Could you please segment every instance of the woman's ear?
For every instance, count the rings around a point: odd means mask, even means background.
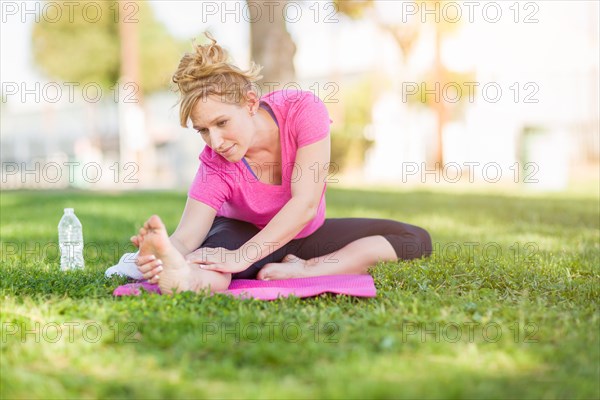
[[[259,104],[259,100],[258,96],[256,92],[252,90],[249,90],[246,94],[247,98],[246,105],[248,111],[251,115],[255,114],[258,110]]]

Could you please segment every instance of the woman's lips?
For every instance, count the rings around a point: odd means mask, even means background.
[[[234,143],[233,145],[228,148],[228,149],[223,152],[219,153],[223,156],[227,156],[230,155],[230,154],[235,146],[236,146]]]

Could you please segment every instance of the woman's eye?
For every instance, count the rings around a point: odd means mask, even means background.
[[[227,120],[223,120],[225,121],[220,121],[218,124],[218,126],[222,127],[223,126],[226,124]]]
[[[202,135],[208,134],[207,133],[207,131],[203,129],[202,130],[198,130],[197,132]]]

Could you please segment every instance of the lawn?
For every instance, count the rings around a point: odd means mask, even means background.
[[[541,195],[498,193],[453,193],[438,191],[362,191],[334,188],[328,190],[328,217],[356,216],[395,219],[425,227],[432,235],[436,253],[427,259],[377,265],[371,271],[378,291],[377,298],[363,299],[329,295],[308,299],[291,298],[268,302],[186,293],[170,297],[144,293],[141,297],[113,298],[112,290],[127,279],[104,279],[104,270],[132,247],[127,240],[152,212],[161,215],[171,233],[177,224],[186,199],[184,192],[92,193],[88,192],[2,192],[0,280],[2,338],[0,382],[2,398],[181,398],[185,397],[254,398],[600,398],[600,321],[597,302],[600,297],[600,217],[598,193]],[[57,228],[64,207],[74,207],[84,229],[86,270],[66,273],[58,271]]]

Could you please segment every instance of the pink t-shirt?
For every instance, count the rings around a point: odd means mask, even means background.
[[[311,92],[295,90],[282,90],[269,93],[261,97],[261,104],[269,105],[275,116],[279,129],[281,145],[282,175],[282,185],[267,184],[259,181],[243,160],[232,164],[206,145],[199,158],[201,163],[187,195],[192,198],[210,206],[217,211],[217,215],[249,222],[262,230],[291,198],[291,184],[293,179],[297,179],[300,173],[316,174],[316,169],[302,172],[295,162],[297,150],[329,136],[329,126],[332,121],[323,102]],[[324,222],[326,203],[325,199],[326,183],[321,196],[316,217],[307,224],[303,230],[296,235],[296,239],[308,236],[318,229]],[[258,170],[258,174],[270,174],[268,170]],[[316,168],[325,168],[321,165]],[[254,164],[255,169],[260,168]]]

